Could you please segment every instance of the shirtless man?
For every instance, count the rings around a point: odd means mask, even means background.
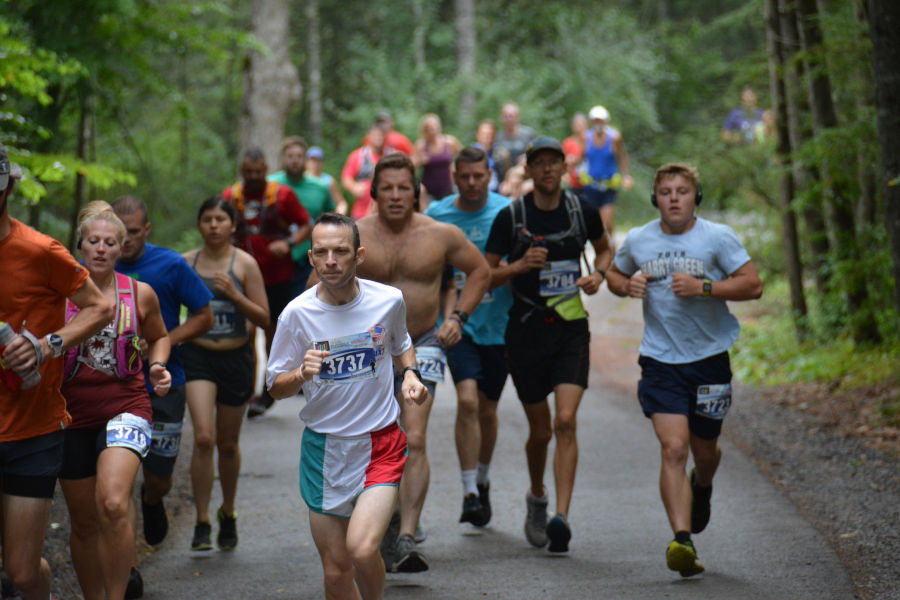
[[[456,226],[438,222],[413,210],[417,190],[413,163],[405,154],[392,154],[381,159],[375,168],[371,193],[379,211],[358,221],[362,245],[367,248],[367,260],[358,267],[358,276],[398,287],[402,291],[407,305],[407,327],[416,347],[420,368],[431,393],[422,405],[402,404],[401,423],[408,439],[409,454],[400,487],[400,522],[397,540],[392,547],[383,545],[383,554],[387,554],[386,567],[391,571],[416,572],[428,569],[424,556],[417,551],[414,536],[429,485],[430,471],[426,453],[426,428],[433,401],[435,382],[442,381],[445,358],[440,347],[452,346],[461,340],[462,326],[480,302],[489,285],[490,270],[481,253]],[[447,263],[466,273],[466,280],[453,316],[437,328],[442,276]],[[437,370],[423,367],[439,364]]]

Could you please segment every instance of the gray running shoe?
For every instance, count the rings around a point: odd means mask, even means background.
[[[421,524],[422,523],[418,523],[415,531],[414,538],[417,544],[421,544],[426,540],[427,536],[427,532]]]
[[[425,571],[429,568],[424,555],[416,549],[416,543],[413,536],[405,534],[398,537],[395,549],[395,554],[396,558],[391,570],[393,572],[401,572],[412,573]]]
[[[395,549],[400,527],[400,516],[399,511],[395,511],[392,516],[387,529],[380,546],[380,552],[386,568],[386,572],[392,572],[392,568],[396,558],[395,553]]]
[[[546,531],[547,523],[547,515],[548,499],[546,495],[541,498],[534,497],[530,490],[526,493],[526,502],[527,514],[524,527],[525,536],[528,542],[532,545],[539,548],[547,545],[548,539]]]

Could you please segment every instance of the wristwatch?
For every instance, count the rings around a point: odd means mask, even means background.
[[[63,347],[64,343],[62,337],[55,333],[49,333],[45,338],[51,351],[51,357],[56,358],[62,355]]]
[[[452,313],[457,316],[464,325],[467,322],[469,318],[469,314],[463,311],[459,310],[456,310]]]
[[[709,280],[703,280],[702,297],[710,297],[712,292],[711,281]]]
[[[401,374],[404,379],[407,371],[412,371],[416,376],[422,383],[422,377],[420,372],[417,367],[413,366],[407,366],[402,370]]]

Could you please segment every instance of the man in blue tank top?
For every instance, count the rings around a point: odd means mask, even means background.
[[[609,126],[610,115],[606,108],[598,105],[592,108],[589,114],[591,129],[587,132],[584,156],[579,177],[584,185],[580,192],[585,199],[599,210],[606,229],[609,234],[613,232],[616,196],[619,189],[627,190],[633,188],[633,181],[629,173],[629,158],[620,132]]]

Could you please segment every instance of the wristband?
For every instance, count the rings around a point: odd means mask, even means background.
[[[452,320],[458,322],[461,328],[465,325],[464,324],[463,320],[458,317],[458,316],[454,314],[449,317],[448,320]]]
[[[160,365],[161,366],[165,369],[167,367],[167,363],[162,361],[155,361],[149,364],[151,365],[148,366],[152,367],[156,365]]]
[[[403,379],[407,371],[412,371],[416,376],[420,382],[423,382],[421,374],[417,367],[413,366],[406,366],[401,373]]]
[[[600,274],[604,279],[605,281],[606,277],[606,271],[602,270],[604,269],[596,268],[595,266],[595,271]]]

